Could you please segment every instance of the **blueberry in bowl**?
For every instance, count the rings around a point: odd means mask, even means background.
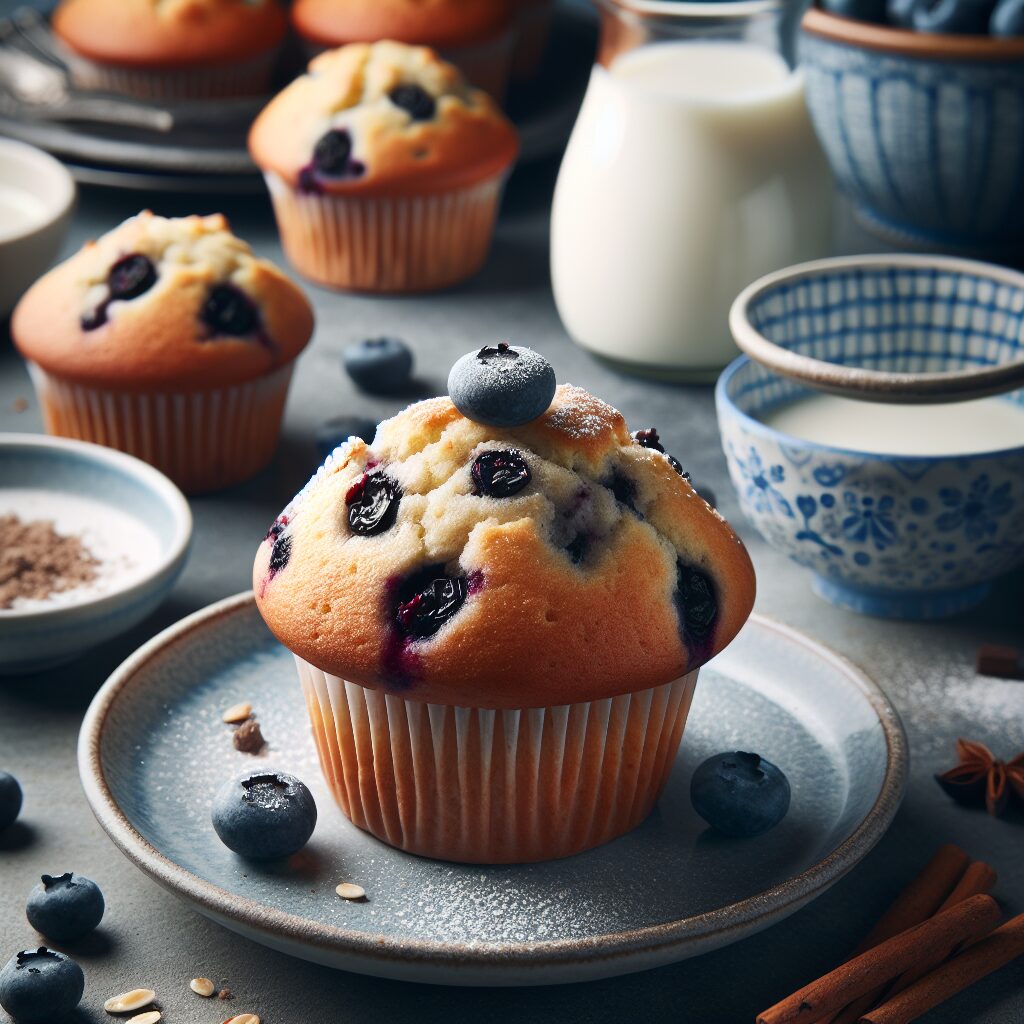
[[[316,804],[308,788],[295,776],[282,772],[258,770],[245,772],[223,784],[214,797],[211,809],[212,826],[223,843],[234,852],[247,859],[259,861],[281,859],[292,855],[304,847],[313,833],[317,818]]]
[[[701,763],[692,777],[690,791],[691,801],[698,814],[716,830],[732,837],[750,837],[762,834],[777,825],[785,816],[789,808],[791,795],[790,784],[781,770],[757,754],[739,751],[731,753],[717,754]]]
[[[93,931],[102,919],[105,908],[102,892],[95,882],[83,876],[70,872],[55,876],[44,874],[28,896],[26,915],[30,924],[47,938],[58,943],[73,943]]]
[[[0,1004],[14,1020],[15,1024],[58,1024],[78,1006],[84,992],[85,979],[81,967],[67,955],[44,947],[18,952],[0,971]]]

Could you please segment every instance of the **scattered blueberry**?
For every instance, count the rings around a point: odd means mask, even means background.
[[[916,31],[950,34],[986,34],[993,11],[994,0],[917,0],[912,11],[912,26]]]
[[[641,446],[655,450],[665,455],[667,460],[674,470],[688,480],[690,475],[684,471],[680,462],[674,457],[666,452],[660,440],[658,432],[654,426],[634,432],[632,436]]]
[[[342,416],[327,421],[317,430],[316,437],[318,453],[322,462],[338,447],[343,444],[351,437],[358,437],[368,443],[372,441],[378,425],[370,419],[351,416]]]
[[[514,449],[492,450],[481,453],[472,463],[471,474],[477,492],[482,495],[499,498],[509,497],[517,493],[529,484],[532,476],[528,465],[520,452]]]
[[[312,834],[317,820],[317,810],[312,794],[302,782],[290,774],[257,770],[246,772],[224,784],[215,795],[212,806],[212,823],[222,842],[240,856],[254,860],[278,859],[290,856],[305,846]]]
[[[1009,37],[1024,36],[1024,0],[999,0],[993,12],[990,22],[990,32],[993,36],[1002,37]]]
[[[413,356],[408,346],[400,339],[388,337],[380,337],[360,341],[346,347],[343,353],[343,364],[346,371],[359,388],[374,394],[392,394],[399,393],[408,387],[413,369]]]
[[[526,424],[540,416],[549,408],[556,389],[555,371],[545,358],[531,349],[501,343],[496,346],[488,346],[460,358],[452,368],[448,382],[449,393],[454,404],[464,416],[481,424],[498,427],[513,427]]]
[[[635,482],[618,470],[614,470],[605,484],[614,496],[617,502],[624,505],[639,515],[635,502],[637,488]]]
[[[886,12],[886,0],[821,0],[823,8],[830,13],[862,21],[881,23],[885,22]]]
[[[791,795],[789,782],[781,770],[755,753],[737,752],[714,755],[701,764],[694,773],[690,789],[691,801],[698,814],[717,830],[733,837],[755,836],[769,830],[781,821],[788,811]]]
[[[468,593],[467,579],[445,575],[443,567],[439,566],[422,571],[406,582],[400,593],[395,618],[401,632],[415,639],[424,639],[434,635],[461,607]]]
[[[16,778],[5,771],[0,771],[0,833],[12,825],[19,815],[22,806],[23,796],[21,788]]]
[[[566,547],[565,550],[573,564],[579,564],[583,562],[590,547],[590,539],[585,533],[578,533]]]
[[[346,130],[330,130],[318,139],[314,147],[313,156],[313,166],[322,174],[329,177],[338,177],[346,173],[351,155],[352,147],[351,137]]]
[[[348,509],[348,522],[353,533],[364,535],[374,535],[388,530],[395,522],[402,494],[401,489],[395,480],[380,470],[369,473],[363,473],[349,488],[345,498]]]
[[[413,120],[428,120],[434,117],[436,110],[436,102],[433,96],[420,86],[416,84],[401,84],[390,91],[389,96],[392,103],[409,113]]]
[[[64,954],[43,947],[37,949],[19,952],[0,971],[0,1004],[17,1024],[55,1024],[71,1013],[80,1003],[84,990],[85,981],[83,971],[76,962]]]
[[[66,873],[59,876],[42,875],[41,882],[34,887],[28,898],[26,912],[29,923],[46,937],[58,943],[68,943],[76,941],[92,931],[98,926],[103,916],[105,907],[103,895],[96,883],[85,877],[71,873]]]
[[[275,575],[286,567],[291,556],[292,544],[292,536],[285,533],[288,522],[287,518],[282,516],[272,524],[265,538],[266,541],[270,541],[272,545],[269,561],[270,574]]]
[[[135,298],[149,290],[157,280],[156,268],[148,258],[141,254],[133,254],[124,257],[114,264],[108,275],[108,288],[112,299],[127,300]]]
[[[713,585],[709,577],[698,570],[678,562],[677,567],[677,588],[675,594],[675,601],[684,639],[688,647],[699,656],[710,640],[717,616],[717,602]]]
[[[254,332],[259,327],[259,314],[252,300],[236,286],[228,284],[219,284],[212,288],[200,312],[200,319],[216,336],[243,337]]]

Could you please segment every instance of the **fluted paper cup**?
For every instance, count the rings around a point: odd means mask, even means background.
[[[199,493],[226,487],[254,475],[270,461],[276,448],[293,365],[289,363],[268,375],[237,385],[188,393],[153,393],[107,389],[81,384],[50,374],[34,363],[29,366],[48,433],[102,444],[138,457],[165,473],[186,493]]]
[[[488,710],[431,704],[364,687],[324,672],[296,657],[323,773],[341,809],[353,823],[399,849],[432,858],[471,863],[523,863],[565,857],[602,844],[634,828],[650,813],[668,778],[689,712],[698,671],[661,686],[612,698],[555,707],[515,710]]]
[[[482,266],[488,253],[505,175],[499,175],[467,188],[432,195],[384,197],[356,197],[300,192],[271,171],[266,177],[287,259],[299,273],[315,282],[338,289],[373,292],[423,292],[447,287],[470,277]]]

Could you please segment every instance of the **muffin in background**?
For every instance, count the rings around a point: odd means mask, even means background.
[[[258,95],[268,90],[277,55],[287,32],[287,15],[278,0],[61,0],[52,18],[53,31],[62,48],[76,87],[116,92],[143,99],[166,101]]]
[[[324,775],[344,813],[359,827],[408,852],[455,861],[511,864],[567,856],[610,840],[639,824],[651,810],[671,772],[701,665],[729,643],[751,612],[755,576],[745,549],[725,521],[700,498],[650,430],[631,437],[620,413],[581,389],[564,384],[540,418],[512,427],[486,426],[463,415],[447,396],[417,403],[380,425],[371,445],[354,436],[338,449],[272,526],[255,558],[253,580],[258,608],[273,633],[294,654]],[[529,349],[485,348],[468,360],[526,362]],[[504,394],[524,378],[512,365]]]
[[[356,42],[396,41],[410,45],[431,47],[439,52],[442,58],[456,65],[473,85],[483,89],[500,102],[504,98],[518,34],[517,0],[295,0],[291,10],[291,20],[296,32],[312,53]]]
[[[270,262],[255,258],[248,245],[233,235],[223,215],[162,218],[145,210],[81,250],[35,283],[15,309],[10,326],[15,345],[28,362],[48,433],[103,444],[142,458],[170,476],[185,492],[194,493],[225,487],[253,475],[270,460],[275,450],[294,361],[313,334],[313,312],[303,292]]]
[[[376,292],[416,292],[442,288],[469,278],[485,262],[504,182],[518,149],[516,131],[487,94],[470,87],[456,69],[427,48],[382,42],[350,45],[321,54],[310,63],[309,70],[278,94],[255,120],[249,135],[249,150],[266,177],[286,255],[293,266],[309,279],[334,288]]]

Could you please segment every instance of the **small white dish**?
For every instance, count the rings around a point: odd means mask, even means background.
[[[11,675],[43,670],[68,660],[134,626],[159,606],[185,565],[192,532],[192,516],[185,497],[164,475],[137,459],[98,445],[39,435],[0,433],[0,516],[16,515],[24,522],[51,520],[59,534],[80,536],[86,548],[99,562],[96,579],[41,600],[18,599],[12,608],[0,609],[0,674]]]
[[[9,139],[0,139],[0,318],[9,313],[26,289],[49,268],[59,251],[72,216],[76,197],[76,187],[72,176],[60,162],[45,152],[27,144]]]

